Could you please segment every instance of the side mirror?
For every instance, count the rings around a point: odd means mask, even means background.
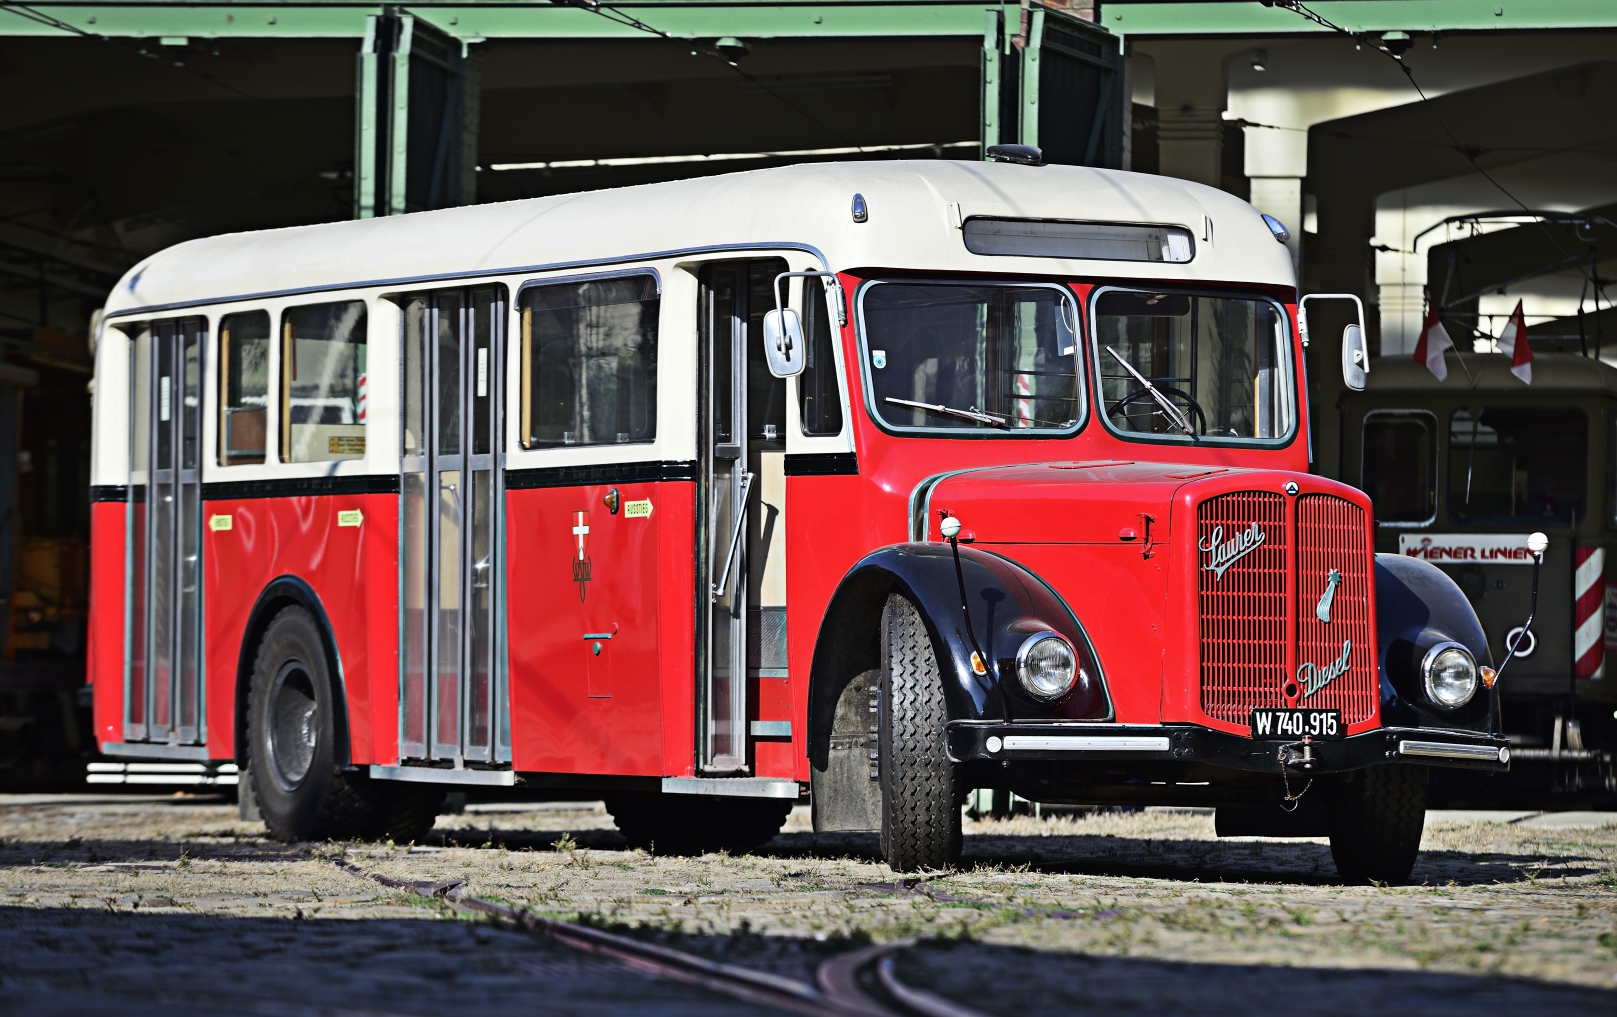
[[[1342,367],[1344,383],[1346,387],[1354,391],[1362,391],[1366,387],[1369,364],[1368,350],[1363,331],[1358,323],[1347,325],[1343,333],[1342,348]]]
[[[795,310],[788,308],[767,311],[764,317],[764,348],[769,369],[772,375],[778,378],[788,378],[800,374],[806,366],[806,352],[800,319]]]

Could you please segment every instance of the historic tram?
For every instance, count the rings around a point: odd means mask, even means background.
[[[1222,191],[1174,179],[1069,167],[940,161],[827,164],[192,241],[146,259],[113,292],[98,346],[91,665],[98,737],[108,755],[237,764],[271,831],[282,838],[423,833],[445,789],[475,785],[599,790],[629,841],[667,851],[749,847],[769,838],[806,792],[819,830],[876,830],[894,868],[945,867],[959,857],[962,801],[972,788],[1003,788],[1042,802],[1216,804],[1222,827],[1329,833],[1339,868],[1351,878],[1405,879],[1417,853],[1430,765],[1505,770],[1510,750],[1495,730],[1489,642],[1462,592],[1433,565],[1376,551],[1370,499],[1352,487],[1311,475],[1293,272],[1280,225]]]
[[[1617,370],[1597,359],[1562,353],[1537,353],[1529,385],[1512,375],[1506,354],[1449,354],[1449,376],[1442,382],[1408,357],[1377,358],[1364,390],[1343,395],[1342,479],[1360,486],[1373,500],[1378,550],[1431,562],[1453,579],[1476,610],[1496,660],[1516,645],[1516,655],[1500,685],[1501,726],[1512,746],[1513,772],[1482,783],[1464,779],[1442,781],[1441,793],[1459,800],[1542,804],[1556,794],[1617,792],[1612,760],[1617,747],[1617,680],[1607,662],[1617,648],[1617,582],[1608,580],[1609,552],[1617,542]],[[1529,531],[1545,531],[1550,542],[1539,582],[1536,625],[1522,633],[1533,597],[1531,560],[1522,543]]]

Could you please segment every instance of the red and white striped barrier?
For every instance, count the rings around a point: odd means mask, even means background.
[[[1594,680],[1603,678],[1605,654],[1605,550],[1599,547],[1581,548],[1575,550],[1576,567],[1574,577],[1574,669],[1576,677]]]

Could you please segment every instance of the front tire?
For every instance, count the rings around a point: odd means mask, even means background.
[[[367,777],[340,769],[336,746],[336,702],[323,642],[312,614],[301,607],[289,607],[274,616],[260,644],[252,678],[248,708],[248,768],[259,809],[271,836],[286,842],[361,835],[374,817],[374,806]]]
[[[888,597],[882,623],[878,757],[882,796],[881,851],[890,868],[900,872],[952,868],[960,859],[962,847],[961,813],[956,797],[954,765],[947,757],[944,726],[948,718],[939,663],[921,613],[909,599],[897,594]]]
[[[1419,851],[1424,824],[1429,778],[1427,767],[1402,764],[1385,764],[1354,772],[1347,781],[1332,787],[1328,810],[1328,825],[1332,855],[1340,875],[1349,882],[1407,883]]]

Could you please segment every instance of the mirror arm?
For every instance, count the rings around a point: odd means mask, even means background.
[[[1357,319],[1362,334],[1364,330],[1365,314],[1362,300],[1358,295],[1349,293],[1315,293],[1302,296],[1298,304],[1298,328],[1302,344],[1305,348],[1309,346],[1309,331],[1307,323],[1307,302],[1311,300],[1344,299],[1352,301],[1357,309]]]
[[[780,273],[776,276],[772,287],[775,299],[775,308],[777,312],[783,310],[780,294],[780,283],[782,279],[820,277],[828,280],[827,297],[835,291],[835,304],[839,326],[847,326],[847,311],[840,282],[835,272],[821,270],[810,270],[806,271]]]

